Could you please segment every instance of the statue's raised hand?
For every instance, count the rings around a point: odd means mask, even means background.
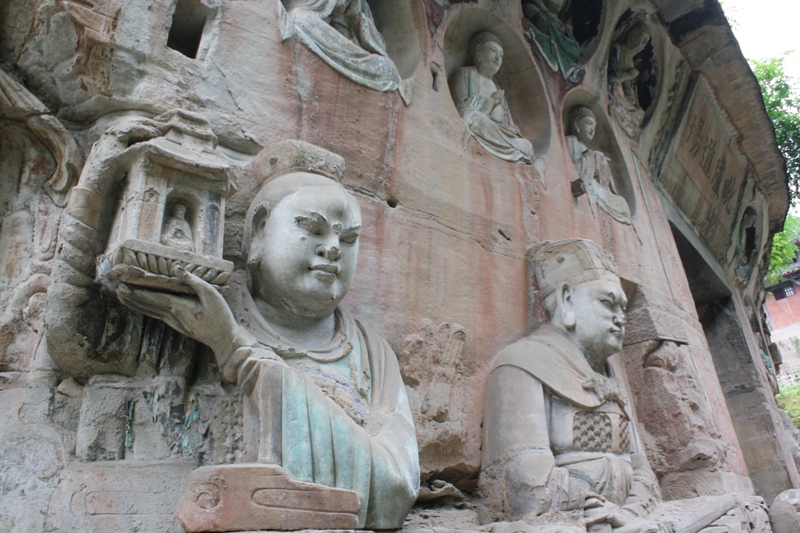
[[[126,284],[121,284],[115,292],[121,303],[134,310],[161,320],[180,333],[196,340],[210,347],[218,358],[227,356],[237,346],[232,346],[236,338],[239,328],[227,303],[219,292],[211,284],[179,267],[176,270],[176,277],[185,284],[192,288],[196,296],[189,296],[137,288]]]
[[[130,146],[133,144],[146,141],[162,135],[164,124],[147,118],[132,118],[115,125],[107,130],[105,134],[114,137]]]

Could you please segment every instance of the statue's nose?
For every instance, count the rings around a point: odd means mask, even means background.
[[[340,251],[339,247],[334,245],[330,246],[326,246],[322,244],[316,248],[316,254],[324,257],[330,261],[336,261],[340,256]]]

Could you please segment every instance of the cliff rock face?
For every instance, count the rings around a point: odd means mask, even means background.
[[[525,255],[536,243],[581,237],[613,254],[628,302],[625,346],[612,359],[629,396],[636,428],[665,501],[736,494],[772,501],[782,491],[800,486],[794,442],[773,399],[776,389],[769,335],[762,319],[762,279],[770,235],[780,230],[789,204],[784,168],[757,86],[716,0],[575,0],[569,2],[418,0],[271,0],[7,0],[0,7],[0,489],[0,530],[14,532],[185,531],[175,515],[182,492],[195,469],[253,461],[246,429],[251,392],[232,382],[210,347],[120,302],[115,292],[121,282],[141,283],[161,291],[184,291],[175,269],[183,266],[230,296],[247,284],[248,207],[264,181],[252,160],[263,148],[298,139],[342,157],[344,164],[307,158],[303,168],[336,175],[361,206],[358,271],[343,304],[360,324],[384,338],[396,355],[417,435],[422,488],[407,529],[477,529],[484,520],[480,489],[482,426],[487,380],[497,353],[548,320]],[[759,515],[752,499],[729,512],[729,523]],[[137,249],[126,236],[134,225],[147,242]],[[569,526],[544,520],[537,531],[567,531]]]

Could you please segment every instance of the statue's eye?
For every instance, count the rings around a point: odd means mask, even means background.
[[[317,236],[322,235],[323,230],[321,222],[310,217],[298,216],[295,220],[299,227],[300,227],[309,233]]]
[[[360,235],[356,232],[350,232],[346,231],[341,234],[340,238],[340,242],[350,245],[354,244],[357,240]]]

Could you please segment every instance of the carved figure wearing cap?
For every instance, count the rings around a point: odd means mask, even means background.
[[[622,350],[627,299],[619,280],[613,258],[591,240],[573,239],[540,243],[527,254],[550,322],[502,350],[493,364],[488,383],[484,421],[483,463],[481,481],[492,520],[536,522],[537,516],[551,510],[562,511],[564,519],[575,531],[629,533],[699,532],[736,507],[738,501],[728,496],[682,501],[680,506],[669,508],[669,503],[661,504],[660,490],[638,437],[626,391],[608,357]]]
[[[479,144],[492,154],[507,161],[530,164],[533,160],[534,154],[531,142],[524,138],[512,118],[504,92],[498,87],[493,79],[502,66],[503,54],[503,47],[499,38],[490,32],[478,32],[470,38],[469,51],[474,65],[459,68],[451,76],[449,81],[452,97],[460,114],[473,136]]]
[[[158,318],[213,349],[225,380],[239,384],[245,395],[245,445],[250,460],[260,464],[279,465],[291,480],[292,498],[282,497],[280,505],[256,497],[266,489],[250,479],[241,481],[252,514],[264,514],[260,522],[235,522],[227,526],[242,529],[351,528],[399,529],[416,497],[420,477],[414,426],[396,358],[386,341],[354,320],[339,304],[353,282],[358,252],[361,217],[358,201],[338,183],[345,165],[340,157],[299,141],[286,141],[261,152],[254,162],[254,175],[266,181],[249,205],[244,240],[246,271],[236,273],[227,301],[211,286],[189,273],[179,272],[180,278],[196,292],[194,298],[122,288],[118,297],[129,306]],[[230,486],[237,471],[216,467],[196,475],[177,515],[188,530],[204,531],[226,511],[195,525],[194,521],[205,512],[199,495],[221,478]],[[268,513],[281,505],[296,513],[274,517]],[[293,505],[299,491],[318,494]]]

